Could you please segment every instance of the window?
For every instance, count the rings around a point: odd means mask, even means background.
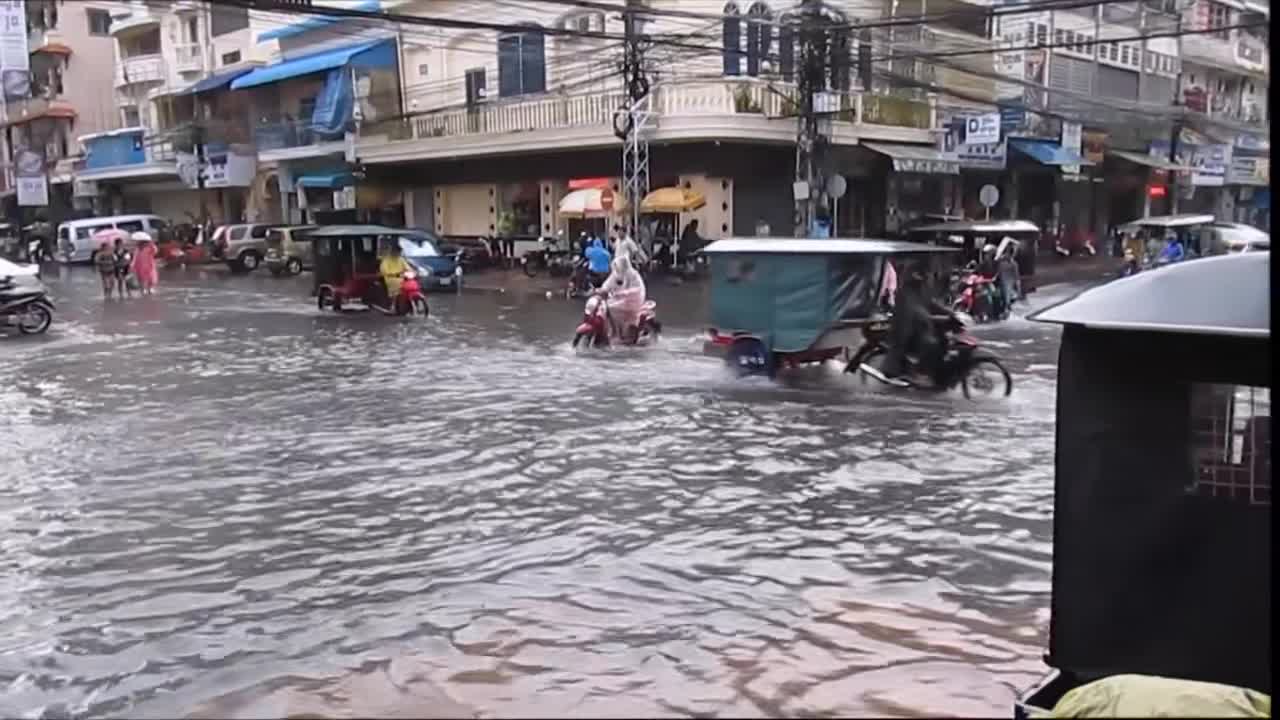
[[[1271,473],[1270,392],[1269,388],[1204,383],[1193,385],[1191,395],[1191,441],[1195,475],[1188,492],[1199,497],[1269,506]]]
[[[122,120],[124,127],[137,127],[141,125],[139,109],[135,106],[124,106],[122,109]]]
[[[1076,33],[1072,31],[1064,31],[1063,34],[1062,42],[1066,44],[1066,49],[1074,52],[1077,50],[1076,41]]]
[[[241,51],[237,50],[235,51],[223,54],[221,58],[221,63],[224,65],[230,65],[239,62],[241,59]]]
[[[1061,46],[1065,44],[1065,34],[1064,30],[1060,29],[1056,29],[1054,32],[1054,45]]]
[[[1045,45],[1048,41],[1048,27],[1044,24],[1036,24],[1036,45]]]
[[[1110,59],[1114,62],[1120,62],[1120,49],[1118,43],[1114,42],[1110,44]]]
[[[1120,62],[1125,65],[1129,65],[1131,60],[1130,55],[1130,47],[1127,43],[1121,46],[1121,53]]]
[[[209,3],[210,21],[210,32],[213,37],[217,37],[250,27],[249,26],[249,17],[247,8]]]
[[[544,33],[538,29],[499,36],[498,44],[499,95],[505,97],[544,92],[546,88]]]
[[[778,41],[779,47],[779,70],[783,80],[789,82],[793,79],[795,59],[794,34],[794,28],[785,20],[779,29]]]
[[[429,64],[423,63],[418,65],[417,70],[418,76],[422,78],[428,77],[430,73],[430,68]]]
[[[724,17],[722,23],[722,38],[723,74],[727,76],[736,76],[741,74],[741,21],[737,5],[731,2],[724,7]]]
[[[746,55],[747,75],[754,77],[760,76],[762,65],[769,56],[772,45],[772,26],[768,23],[771,14],[767,6],[757,1],[749,8],[746,32]]]
[[[250,232],[250,237],[254,239],[261,239],[266,238],[268,227],[264,225],[253,225]]]
[[[111,23],[111,17],[108,11],[94,8],[87,8],[86,13],[90,35],[99,36],[108,36]]]
[[[1208,2],[1206,16],[1206,29],[1213,30],[1211,29],[1226,28],[1231,24],[1231,8],[1225,5],[1214,2]],[[1212,34],[1213,37],[1222,40],[1229,40],[1229,30],[1220,30]]]
[[[144,230],[144,223],[140,220],[133,220],[131,221],[123,221],[116,224],[117,229],[128,232],[139,232]]]

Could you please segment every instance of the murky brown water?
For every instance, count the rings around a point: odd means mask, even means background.
[[[8,716],[326,716],[949,715],[1008,713],[1014,692],[1038,677],[1049,599],[1054,331],[1020,321],[982,331],[1018,373],[1014,397],[988,403],[878,391],[827,371],[807,373],[779,385],[733,380],[689,343],[702,310],[696,289],[654,290],[670,337],[657,349],[576,358],[566,346],[579,306],[490,295],[436,298],[427,323],[317,315],[294,284],[263,278],[172,278],[158,298],[103,306],[86,272],[53,281],[62,314],[48,338],[0,343],[0,587],[0,714]]]

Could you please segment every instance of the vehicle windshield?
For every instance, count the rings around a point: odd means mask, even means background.
[[[277,249],[282,248],[283,244],[283,233],[278,230],[268,230],[266,242],[268,246]]]
[[[398,242],[404,256],[412,258],[417,257],[439,257],[440,253],[431,240],[421,237],[400,237]]]

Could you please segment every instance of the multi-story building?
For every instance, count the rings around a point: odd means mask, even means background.
[[[24,157],[23,174],[44,176],[47,207],[31,207],[25,212],[29,217],[38,212],[56,222],[71,213],[77,204],[86,207],[84,198],[76,199],[72,181],[74,163],[83,157],[83,147],[77,136],[111,127],[114,116],[114,100],[111,93],[112,41],[107,31],[113,2],[63,3],[56,0],[28,0],[25,5],[30,72],[29,96],[5,102],[3,143],[4,171],[0,179],[0,192],[5,198],[9,217],[18,217],[15,161]],[[24,161],[36,157],[40,162]]]
[[[109,131],[81,136],[88,152],[78,176],[82,185],[91,185],[104,212],[157,212],[177,222],[240,217],[243,213],[247,191],[253,180],[252,151],[224,143],[209,148],[203,191],[195,190],[203,183],[196,175],[197,120],[212,117],[221,107],[216,97],[236,75],[247,71],[268,57],[272,47],[255,43],[255,35],[265,28],[255,26],[248,10],[192,0],[160,1],[131,0],[114,4],[107,29],[113,42],[114,70],[104,86],[111,89],[116,116]]]

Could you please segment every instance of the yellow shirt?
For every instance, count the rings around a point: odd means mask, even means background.
[[[393,298],[398,294],[402,280],[402,275],[410,269],[408,264],[401,256],[384,256],[380,262],[379,271],[387,287],[388,293]]]

